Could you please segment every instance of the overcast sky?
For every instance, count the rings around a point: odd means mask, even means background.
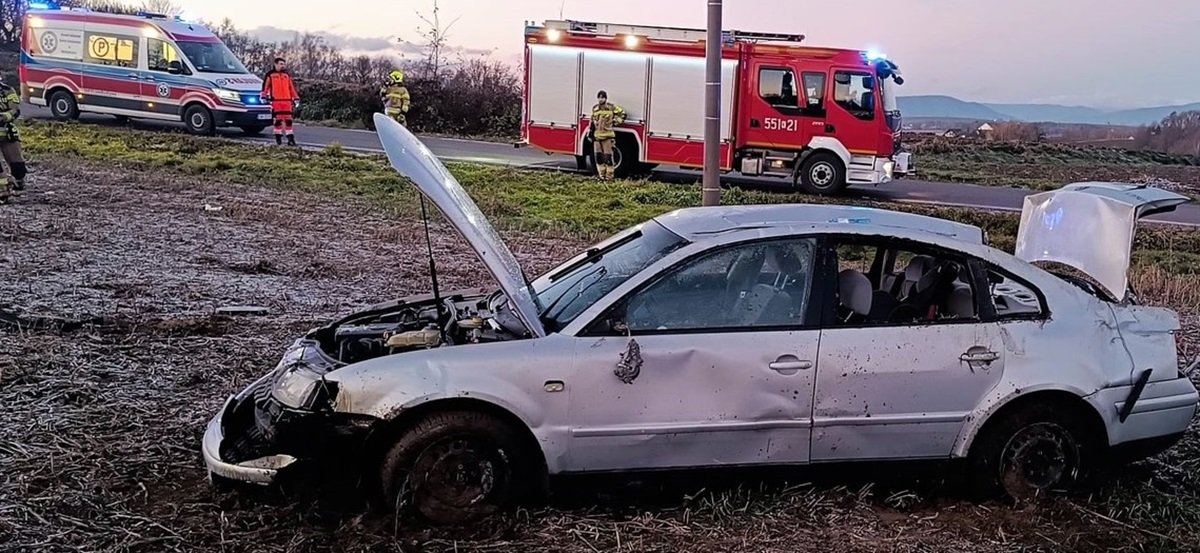
[[[1113,108],[1200,102],[1200,73],[1195,67],[1200,48],[1200,0],[853,0],[725,0],[725,29],[803,33],[813,45],[882,49],[901,66],[906,78],[903,94],[947,94],[970,100],[993,102],[1049,102]],[[486,52],[506,60],[519,60],[524,21],[564,18],[594,21],[701,27],[705,21],[706,0],[440,0],[443,23],[458,18],[449,38],[457,47]],[[428,12],[433,0],[303,0],[259,2],[243,0],[176,0],[191,13],[208,21],[229,17],[241,28],[271,27],[273,31],[320,31],[351,40],[358,51],[372,51],[399,39],[419,42],[417,10]]]

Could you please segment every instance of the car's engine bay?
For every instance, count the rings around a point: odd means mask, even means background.
[[[509,307],[505,297],[498,293],[487,294],[483,290],[448,295],[438,301],[431,297],[413,298],[383,304],[349,316],[312,332],[309,337],[317,340],[324,354],[342,364],[349,364],[407,351],[473,343],[490,342],[518,339],[527,336],[528,332],[520,320]]]

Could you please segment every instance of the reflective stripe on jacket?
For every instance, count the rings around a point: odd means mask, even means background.
[[[609,102],[608,103],[595,105],[592,111],[592,125],[596,140],[603,140],[615,138],[615,133],[614,128],[624,123],[626,115],[625,111],[621,107]]]

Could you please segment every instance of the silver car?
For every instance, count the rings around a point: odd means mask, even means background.
[[[377,117],[379,134],[391,161],[457,227],[499,285],[499,290],[438,294],[383,303],[313,330],[288,347],[277,367],[229,400],[207,427],[202,452],[213,477],[266,484],[304,464],[360,473],[388,500],[413,506],[426,518],[447,523],[485,514],[542,489],[550,474],[721,466],[785,465],[870,460],[964,459],[974,483],[983,490],[1017,495],[1069,488],[1101,462],[1149,455],[1170,446],[1186,431],[1197,408],[1197,390],[1178,365],[1174,336],[1180,321],[1170,310],[1140,305],[1127,288],[1134,223],[1143,215],[1172,209],[1187,198],[1165,191],[1130,185],[1087,183],[1029,197],[1023,212],[1015,256],[989,247],[980,228],[944,220],[874,209],[804,204],[680,209],[621,232],[532,281],[461,186],[418,139],[389,119]],[[1051,272],[1033,264],[1055,263],[1064,270]]]

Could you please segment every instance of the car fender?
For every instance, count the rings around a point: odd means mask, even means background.
[[[1016,401],[1036,393],[1045,392],[1058,392],[1067,393],[1082,400],[1092,391],[1086,391],[1068,384],[1056,383],[1047,383],[1021,388],[1013,384],[1009,381],[995,388],[982,400],[977,408],[968,415],[955,441],[951,454],[951,458],[964,458],[968,456],[971,446],[985,424],[997,413],[1005,407]]]
[[[836,138],[825,136],[812,137],[808,145],[812,153],[823,150],[829,151],[838,157],[843,162],[843,167],[847,167],[850,165],[851,155],[848,149]]]

